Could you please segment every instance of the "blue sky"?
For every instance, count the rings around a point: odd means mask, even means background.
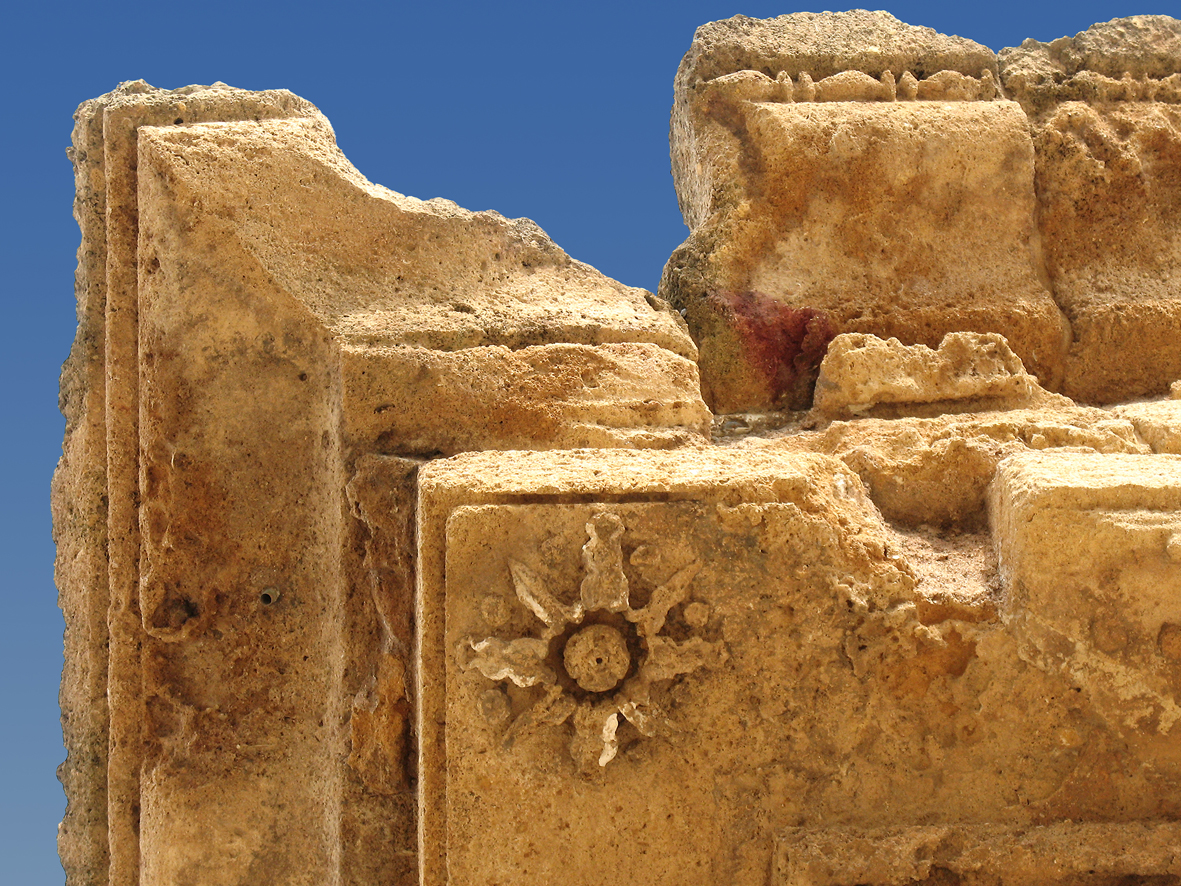
[[[628,284],[655,289],[665,259],[687,234],[677,209],[669,168],[667,129],[673,75],[697,25],[741,13],[761,18],[816,7],[758,0],[682,0],[678,2],[502,3],[282,3],[125,4],[63,1],[53,4],[9,3],[0,17],[3,112],[0,259],[5,342],[0,354],[9,391],[2,437],[3,492],[0,645],[0,881],[13,884],[62,884],[53,839],[65,801],[53,771],[63,757],[57,706],[62,626],[53,583],[48,497],[50,476],[59,452],[63,421],[57,410],[57,376],[74,331],[73,275],[79,234],[71,215],[72,175],[65,153],[77,104],[135,78],[166,88],[218,80],[249,89],[287,88],[314,102],[332,122],[342,149],[367,178],[420,198],[447,197],[468,208],[533,218],[571,255]],[[1181,14],[1174,0],[1155,0],[1155,7],[1114,0],[953,4],[909,1],[888,6],[901,20],[978,40],[996,50],[1030,37],[1049,40],[1107,19],[1144,12]]]

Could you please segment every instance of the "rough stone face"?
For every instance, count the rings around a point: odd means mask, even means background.
[[[806,405],[826,339],[839,332],[863,332],[936,347],[946,333],[959,330],[1003,333],[1027,367],[1053,388],[1061,373],[1065,328],[1039,270],[1031,146],[1025,116],[1016,104],[995,101],[995,57],[984,46],[902,24],[888,14],[859,12],[828,16],[803,13],[765,21],[740,18],[701,27],[677,74],[671,132],[674,179],[690,237],[667,263],[659,292],[685,313],[700,348],[705,400],[719,413]]]
[[[774,883],[911,883],[944,869],[973,882],[1035,883],[1070,872],[1176,876],[1177,800],[1158,788],[1181,777],[1174,703],[1175,663],[1172,536],[1178,516],[1176,465],[1162,456],[1031,452],[1001,461],[994,484],[993,520],[1002,569],[998,577],[986,536],[899,530],[884,522],[855,475],[833,458],[765,447],[741,452],[524,454],[509,470],[496,455],[475,454],[433,464],[420,471],[420,674],[423,882],[597,883],[624,866],[648,883],[759,884]],[[1026,609],[1083,621],[1108,617],[1128,601],[1137,607],[1135,640],[1107,652],[1115,675],[1144,682],[1144,693],[1109,717],[1103,671],[1079,692],[1079,673],[1032,652]],[[622,683],[589,689],[569,667],[586,631],[602,629],[624,636],[631,667]],[[1082,577],[1119,565],[1110,604],[1077,594],[1039,605],[1068,575]],[[1171,821],[1164,826],[1069,825],[1066,821],[1102,821],[1117,808],[1122,818]],[[1025,511],[1046,483],[1062,504]],[[1088,843],[1062,857],[1072,837]]]
[[[1022,658],[1048,672],[1062,673],[1087,696],[1091,706],[1138,757],[1155,759],[1150,771],[1173,770],[1181,761],[1181,598],[1181,462],[1178,456],[1098,456],[1067,451],[1016,455],[1001,464],[992,488],[993,531],[997,538],[1001,573],[1009,592],[1005,605],[1005,618],[1017,638]]]
[[[820,366],[813,404],[820,413],[836,418],[868,415],[945,414],[1037,405],[1073,405],[1065,398],[1047,394],[1026,371],[1003,337],[996,334],[949,333],[934,351],[923,345],[906,347],[896,339],[884,341],[872,335],[849,333],[834,338]]]
[[[873,12],[719,22],[702,28],[678,75],[673,138],[678,191],[694,232],[666,269],[663,290],[687,316],[568,257],[530,222],[402,196],[365,180],[340,153],[320,112],[292,94],[200,86],[169,92],[133,82],[78,109],[74,153],[79,227],[79,333],[61,380],[67,433],[53,491],[58,583],[67,627],[62,692],[68,806],[59,841],[69,886],[481,886],[628,881],[685,886],[1177,886],[1181,875],[1181,378],[1172,336],[1172,79],[1178,32],[1171,18],[1135,18],[1001,56],[1013,101],[1001,100],[991,52]],[[1144,230],[1121,247],[1087,248],[1138,205]],[[1099,403],[1135,394],[1145,399],[1110,408],[1076,404],[1055,387]]]
[[[857,473],[879,510],[894,524],[910,528],[926,527],[941,531],[980,531],[987,523],[986,493],[998,464],[1007,457],[1024,452],[1063,448],[1101,453],[1145,454],[1154,451],[1144,442],[1131,417],[1117,417],[1105,410],[1080,407],[1045,406],[1035,409],[888,419],[865,418],[852,421],[834,421],[821,430],[790,433],[776,432],[738,440],[738,446],[769,447],[834,455]],[[1181,424],[1173,424],[1174,434]]]
[[[1061,101],[1102,99],[1120,101],[1141,98],[1180,102],[1181,70],[1181,22],[1167,15],[1139,15],[1096,24],[1072,37],[1063,37],[1046,44],[1029,38],[1018,47],[1004,49],[999,53],[1000,70],[1005,89],[1016,99],[1029,106],[1040,108]]]
[[[851,10],[833,13],[796,13],[763,20],[742,16],[700,25],[677,73],[678,84],[712,80],[738,71],[760,72],[774,79],[781,71],[796,81],[804,73],[814,81],[848,72],[859,72],[875,79],[887,71],[909,71],[921,80],[946,71],[978,78],[985,69],[996,76],[996,58],[990,49],[965,38],[942,35],[930,28],[909,25],[882,11]]]
[[[1115,414],[1128,419],[1134,426],[1138,435],[1150,446],[1154,452],[1181,455],[1181,403],[1174,399],[1170,400],[1131,404],[1114,409]]]
[[[1181,227],[1177,213],[1181,190],[1181,22],[1167,16],[1138,16],[1094,26],[1086,32],[1045,45],[1031,40],[1001,53],[1001,78],[1006,89],[1028,112],[1036,155],[1036,182],[1046,271],[1055,299],[1068,319],[1071,339],[1061,391],[1078,400],[1109,402],[1162,393],[1181,373]]]
[[[61,383],[69,428],[54,488],[59,581],[67,624],[62,723],[70,756],[61,771],[70,802],[61,831],[61,854],[71,883],[328,883],[406,882],[415,869],[409,675],[415,462],[400,458],[481,449],[580,446],[666,447],[702,439],[710,416],[699,396],[694,347],[678,314],[644,291],[626,287],[569,258],[532,223],[406,197],[367,182],[338,152],[329,123],[309,104],[287,92],[250,93],[219,85],[166,92],[132,82],[78,109],[74,152],[82,242],[78,280],[80,331]],[[363,457],[378,450],[400,467],[369,483]]]
[[[675,183],[690,236],[667,263],[659,292],[683,311],[700,346],[704,397],[720,413],[807,406],[825,341],[840,332],[863,332],[933,347],[950,331],[999,332],[1045,387],[1094,404],[1160,394],[1181,372],[1181,308],[1176,296],[1181,106],[1181,23],[1165,15],[1121,19],[1046,45],[1030,41],[995,58],[982,46],[902,24],[885,13],[854,12],[822,15],[803,13],[762,21],[741,17],[701,27],[677,74],[670,138]]]

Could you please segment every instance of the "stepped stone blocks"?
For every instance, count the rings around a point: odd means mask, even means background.
[[[1171,336],[1167,210],[1176,22],[1156,16],[1118,21],[1070,39],[1001,53],[865,11],[723,22],[701,28],[678,75],[673,144],[677,192],[694,232],[665,269],[662,300],[570,259],[532,223],[403,196],[369,182],[342,157],[320,112],[293,94],[198,86],[169,92],[132,82],[78,109],[74,152],[79,227],[79,333],[61,379],[67,434],[53,490],[58,579],[67,628],[62,697],[68,805],[59,840],[69,886],[600,884],[620,877],[669,886],[1178,886],[1181,870],[1181,427]],[[1046,182],[1085,203],[1084,172],[1046,149],[1065,113],[1097,115],[1135,140],[1149,233],[1133,249],[1092,248],[1082,270],[1084,224]],[[1091,205],[1097,232],[1128,202]]]
[[[568,257],[531,222],[408,198],[369,183],[338,153],[328,122],[305,101],[285,92],[251,93],[219,85],[166,92],[135,82],[79,108],[74,149],[80,226],[79,335],[62,377],[68,439],[55,483],[60,582],[68,629],[62,715],[70,755],[62,774],[70,799],[60,840],[70,883],[386,882],[413,876],[415,865],[409,702],[413,563],[414,457],[476,449],[593,446],[672,446],[703,438],[710,416],[699,395],[694,347],[679,316],[647,293],[618,284]],[[369,484],[362,456],[377,451],[404,459]]]
[[[1181,111],[1181,24],[1165,15],[1122,19],[1044,46],[1033,40],[995,56],[983,46],[901,23],[884,12],[853,11],[833,14],[799,13],[765,21],[739,17],[701,27],[677,74],[671,128],[674,179],[690,237],[666,265],[659,293],[684,312],[700,348],[704,394],[716,412],[806,406],[826,341],[841,332],[861,332],[934,348],[949,331],[999,332],[1045,388],[1096,404],[1162,393],[1181,372],[1177,266],[1181,169],[1177,116]]]
[[[1000,332],[1035,375],[1054,388],[1062,375],[1066,329],[1040,270],[1032,146],[1026,117],[1019,105],[999,99],[995,55],[984,46],[901,23],[886,13],[855,11],[826,15],[800,13],[763,21],[741,17],[700,27],[676,75],[671,131],[674,180],[691,236],[669,259],[659,293],[684,311],[700,347],[704,395],[716,412],[734,412],[805,404],[828,338],[839,332],[863,332],[935,348],[949,331]]]

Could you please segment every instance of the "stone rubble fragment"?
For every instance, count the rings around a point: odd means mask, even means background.
[[[1074,405],[1066,398],[1046,393],[1026,370],[1003,337],[997,334],[959,333],[948,333],[935,351],[922,345],[906,347],[895,338],[885,342],[873,335],[853,333],[840,334],[832,341],[820,366],[814,397],[814,408],[833,418],[873,415],[943,414],[1045,405]]]

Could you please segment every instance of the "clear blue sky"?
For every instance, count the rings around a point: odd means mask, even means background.
[[[687,234],[679,216],[669,170],[667,125],[673,75],[697,25],[741,13],[761,18],[816,7],[777,2],[722,0],[460,3],[268,3],[130,4],[63,1],[56,3],[7,3],[0,19],[5,46],[0,61],[7,98],[2,109],[1,288],[6,342],[0,353],[8,386],[2,442],[3,487],[0,646],[0,881],[14,886],[63,883],[53,840],[65,801],[53,771],[63,757],[57,706],[62,627],[53,584],[48,495],[64,424],[57,410],[57,377],[74,333],[73,275],[79,234],[71,215],[72,175],[65,153],[77,104],[140,77],[161,88],[220,81],[248,89],[287,88],[314,102],[333,123],[342,149],[367,178],[421,199],[442,195],[470,209],[534,218],[569,254],[628,284],[655,289],[665,259]],[[888,7],[900,19],[1003,48],[1030,36],[1047,41],[1109,19],[1142,12],[1181,14],[1176,0],[1154,0],[1155,7],[1117,0],[1074,0],[1070,3],[996,2],[952,4],[907,0]]]

